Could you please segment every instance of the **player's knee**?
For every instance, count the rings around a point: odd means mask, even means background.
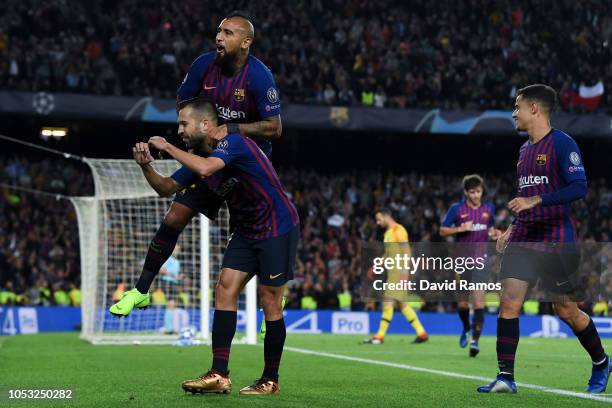
[[[501,302],[499,310],[499,317],[505,319],[509,319],[518,318],[520,314],[522,306],[522,303],[516,302]]]
[[[465,300],[461,300],[457,302],[457,307],[460,309],[465,309],[469,308],[469,304],[468,301]]]
[[[282,291],[267,288],[263,290],[260,286],[261,301],[262,307],[267,320],[275,320],[282,317]]]
[[[562,320],[570,324],[580,318],[581,312],[575,303],[553,303],[553,309],[556,315]]]
[[[191,219],[193,215],[191,210],[188,209],[186,210],[181,209],[174,205],[172,205],[169,210],[166,214],[163,221],[166,225],[179,230],[183,230],[187,224]]]
[[[231,302],[236,300],[238,294],[236,288],[227,281],[221,278],[217,283],[215,287],[215,297],[216,301],[227,302]]]

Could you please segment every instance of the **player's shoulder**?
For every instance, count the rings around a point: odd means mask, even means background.
[[[555,146],[555,147],[572,146],[576,145],[576,143],[574,139],[568,134],[562,131],[557,129],[553,129],[552,134],[553,142]]]
[[[250,54],[248,59],[249,69],[249,73],[273,75],[269,67],[259,59],[253,55],[251,54]]]
[[[492,211],[495,209],[495,204],[493,202],[489,201],[487,202],[486,203],[485,201],[484,206],[487,208]]]
[[[222,148],[220,149],[226,148],[230,145],[241,145],[245,143],[244,136],[237,132],[233,132],[235,133],[230,133],[224,138],[220,140],[217,144],[217,148]]]
[[[407,233],[407,231],[405,227],[402,224],[398,223],[393,227],[394,232],[397,233]]]
[[[249,55],[249,65],[247,73],[248,81],[250,85],[259,88],[273,85],[274,79],[273,74],[269,68],[260,60],[253,55]]]
[[[449,211],[455,211],[459,210],[461,206],[465,204],[465,202],[463,201],[457,201],[453,203],[449,206],[448,212]]]
[[[214,62],[215,56],[215,52],[211,51],[209,51],[199,55],[192,63],[192,67],[205,68],[207,67]]]

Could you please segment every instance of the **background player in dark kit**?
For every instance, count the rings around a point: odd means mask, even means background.
[[[463,178],[463,190],[465,199],[450,206],[443,220],[440,230],[441,236],[453,236],[462,248],[458,248],[463,256],[469,256],[473,257],[486,256],[487,245],[482,245],[492,239],[497,239],[502,232],[494,228],[495,206],[490,202],[483,203],[482,199],[485,192],[485,184],[483,178],[476,174],[470,174]],[[467,335],[472,329],[472,339],[470,345],[469,356],[474,357],[480,352],[478,341],[484,325],[485,290],[474,290],[470,292],[460,291],[457,294],[458,313],[463,325],[462,332],[460,336],[460,347],[465,348],[468,343]],[[488,282],[488,267],[480,273],[474,270],[458,276],[458,278],[474,282]],[[470,295],[473,307],[473,317],[471,326],[469,320]]]

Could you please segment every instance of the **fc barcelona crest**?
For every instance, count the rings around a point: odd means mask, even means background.
[[[240,89],[236,88],[234,92],[234,98],[237,102],[241,102],[244,101],[245,97],[245,91],[244,89]]]
[[[489,219],[489,214],[488,212],[484,212],[482,215],[482,219],[486,221],[487,220]]]
[[[536,163],[539,165],[546,165],[547,159],[547,155],[545,154],[538,154],[536,158]]]

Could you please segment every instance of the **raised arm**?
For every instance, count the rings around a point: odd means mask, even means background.
[[[254,137],[260,137],[271,140],[280,138],[282,133],[282,123],[280,115],[276,116],[270,117],[257,122],[238,124],[238,130],[240,134],[253,138]]]
[[[209,136],[214,139],[219,140],[225,138],[228,134],[237,132],[245,136],[252,138],[262,138],[270,140],[279,139],[282,133],[282,123],[280,115],[278,115],[263,119],[263,120],[251,123],[229,124],[224,124],[210,130]]]
[[[154,190],[162,197],[166,197],[170,196],[183,188],[180,184],[170,177],[165,177],[159,174],[151,165],[154,160],[149,150],[147,143],[137,143],[133,148],[133,155],[134,159],[139,165],[147,181]]]
[[[205,158],[182,150],[169,143],[163,138],[158,136],[154,136],[149,139],[149,144],[153,146],[157,149],[166,152],[173,158],[179,162],[188,169],[195,173],[202,178],[208,177],[218,171],[225,167],[225,162],[219,158],[213,157]]]

